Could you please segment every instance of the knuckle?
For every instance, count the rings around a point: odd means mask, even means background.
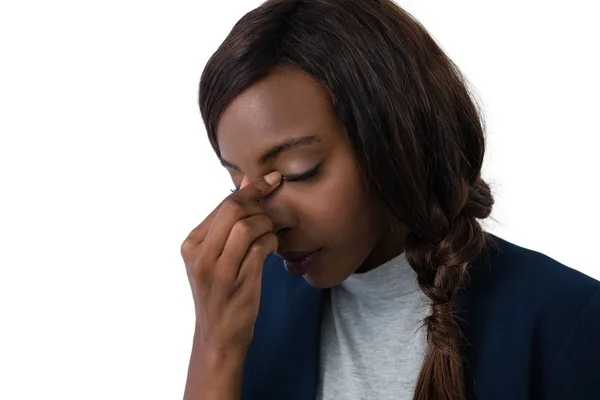
[[[265,256],[270,253],[275,251],[277,248],[277,238],[273,233],[269,232],[258,239],[250,246],[249,252],[255,256]]]
[[[269,189],[270,189],[270,185],[265,182],[263,178],[261,178],[251,183],[260,193],[264,194],[268,193]]]
[[[201,259],[197,259],[192,264],[190,270],[191,268],[191,275],[200,282],[204,282],[207,281],[211,270],[211,268],[207,268],[207,265]]]
[[[252,301],[254,297],[256,297],[257,292],[260,293],[260,291],[256,289],[256,285],[252,284],[249,280],[244,280],[243,282],[235,292],[239,299],[242,300],[242,304],[247,307],[252,305],[253,301]]]
[[[234,225],[232,229],[234,235],[244,239],[247,239],[251,237],[253,233],[254,228],[253,227],[247,220],[238,220]]]
[[[194,248],[194,246],[192,242],[188,239],[187,239],[182,242],[182,243],[180,247],[180,253],[182,257],[182,258],[187,259],[192,252]]]
[[[250,247],[248,252],[253,256],[258,256],[262,255],[265,251],[265,244],[259,241],[255,241],[257,242],[252,243]]]
[[[265,228],[268,232],[272,232],[274,227],[274,224],[272,220],[267,215],[263,214],[261,217],[262,223],[264,223]]]
[[[236,196],[231,195],[224,201],[223,206],[226,212],[231,214],[235,216],[240,216],[242,215],[243,205],[242,201]]]

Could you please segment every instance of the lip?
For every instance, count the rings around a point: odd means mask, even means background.
[[[320,249],[316,250],[308,251],[297,251],[285,250],[277,251],[276,254],[277,255],[281,258],[287,261],[299,261],[318,251],[320,251]]]
[[[320,249],[313,251],[280,251],[275,253],[283,259],[286,270],[291,274],[297,276],[302,276],[306,274],[319,262],[322,249]]]

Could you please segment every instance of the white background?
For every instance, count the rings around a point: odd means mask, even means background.
[[[23,1],[0,2],[0,399],[174,399],[182,397],[194,324],[193,303],[178,246],[188,233],[227,193],[232,184],[209,147],[196,103],[198,81],[203,66],[236,20],[260,2],[256,1]],[[511,241],[545,253],[567,265],[600,279],[598,250],[599,203],[598,119],[600,86],[598,50],[600,34],[595,2],[410,0],[400,2],[428,28],[473,83],[486,110],[489,144],[484,176],[493,186],[497,202],[489,230]]]

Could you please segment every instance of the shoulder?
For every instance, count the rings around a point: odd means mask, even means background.
[[[469,281],[457,300],[458,315],[465,320],[463,325],[468,341],[472,344],[469,357],[490,368],[511,368],[515,373],[522,368],[521,375],[531,373],[536,380],[537,388],[550,399],[574,398],[583,399],[593,398],[597,395],[596,382],[600,364],[600,282],[557,261],[539,252],[524,248],[490,234],[490,242],[469,271]]]
[[[493,235],[489,235],[490,239],[485,249],[469,271],[469,279],[467,291],[472,291],[474,296],[480,296],[491,302],[496,300],[506,302],[523,302],[524,311],[535,313],[542,313],[550,308],[555,314],[571,313],[578,310],[591,300],[594,294],[600,287],[600,282],[555,260],[548,256],[539,252],[522,247]]]

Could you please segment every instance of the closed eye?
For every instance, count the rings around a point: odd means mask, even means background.
[[[286,175],[283,176],[283,180],[286,181],[291,182],[295,182],[307,180],[317,175],[321,167],[323,162],[320,162],[320,163],[310,170],[301,174],[297,175],[290,176]]]
[[[309,180],[317,175],[323,163],[324,162],[320,162],[320,163],[310,170],[298,175],[283,175],[283,180],[287,182],[297,182]],[[230,189],[232,193],[237,191],[241,188],[235,187],[234,189]]]

